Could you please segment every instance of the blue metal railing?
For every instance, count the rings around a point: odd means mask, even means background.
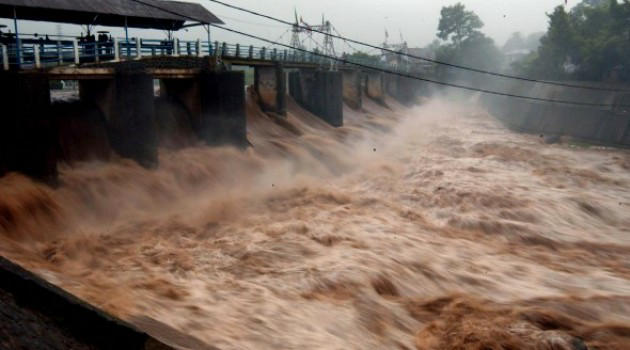
[[[206,56],[210,55],[225,58],[240,58],[244,59],[288,62],[311,63],[315,65],[325,66],[329,65],[334,66],[338,64],[329,58],[320,56],[314,53],[296,50],[262,47],[197,40],[193,41],[181,40],[141,39],[134,38],[128,42],[124,39],[115,39],[98,42],[80,42],[76,40],[45,40],[41,38],[23,38],[20,43],[19,58],[15,43],[3,47],[0,51],[0,61],[4,70],[18,67],[25,68],[34,68],[110,61],[162,56]],[[371,59],[358,59],[344,56],[343,60],[350,64],[355,64],[365,67],[390,70],[400,72],[409,72],[411,69],[409,64],[396,65]]]

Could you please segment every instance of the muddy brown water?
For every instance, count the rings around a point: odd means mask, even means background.
[[[229,148],[208,148],[197,144],[180,150],[160,150],[160,169],[148,170],[114,156],[107,162],[93,161],[61,166],[61,188],[53,190],[14,173],[0,179],[0,253],[91,303],[131,322],[151,317],[221,349],[582,349],[630,349],[630,152],[621,150],[545,144],[539,137],[510,132],[482,110],[443,99],[426,100],[423,106],[407,109],[389,100],[390,110],[367,100],[363,112],[345,110],[346,127],[334,130],[290,101],[287,120],[264,115],[252,97],[248,99],[248,137],[253,146],[245,151]]]

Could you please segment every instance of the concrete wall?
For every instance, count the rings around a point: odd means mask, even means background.
[[[422,90],[421,92],[423,82],[416,79],[400,76],[396,76],[396,84],[397,88],[396,95],[393,95],[398,101],[404,104],[409,106],[415,104],[418,96],[421,96]]]
[[[363,73],[365,81],[365,92],[368,97],[380,103],[385,103],[385,97],[386,89],[385,84],[384,73],[372,71],[365,71]]]
[[[240,147],[245,147],[248,143],[246,137],[245,89],[244,73],[236,71],[224,71],[220,72],[208,71],[200,74],[201,107],[202,119],[201,136],[209,145],[231,144]]]
[[[190,115],[190,122],[193,128],[198,134],[200,136],[199,132],[203,123],[202,118],[201,101],[202,97],[200,87],[200,83],[199,79],[160,79],[160,96],[176,101],[184,105]]]
[[[361,70],[352,70],[348,69],[342,71],[343,85],[343,98],[346,103],[352,108],[356,110],[362,110],[362,93]]]
[[[327,72],[311,70],[301,70],[296,72],[291,72],[289,76],[290,84],[290,94],[299,104],[331,125],[337,127],[343,126],[343,78],[341,72]]]
[[[385,87],[385,92],[389,95],[395,98],[397,98],[399,91],[398,80],[399,76],[391,74],[384,73],[383,76],[383,84]]]
[[[286,115],[286,82],[285,73],[282,64],[278,63],[273,67],[255,67],[255,75],[254,88],[260,99],[260,105],[263,111],[276,113],[280,115]]]
[[[79,82],[81,100],[94,102],[98,105],[105,116],[109,138],[112,149],[122,157],[133,159],[143,166],[150,167],[156,166],[158,161],[157,154],[157,131],[155,121],[153,77],[141,71],[118,71],[113,79],[93,80],[83,80]]]
[[[172,348],[130,325],[95,308],[0,256],[0,348],[7,349],[152,349],[168,350]]]
[[[550,99],[613,105],[618,107],[599,107],[579,106],[535,101],[489,95],[483,96],[483,102],[493,114],[511,128],[526,132],[549,135],[563,135],[590,142],[615,145],[630,146],[630,109],[617,106],[623,101],[630,100],[625,93],[569,88],[538,83],[516,83],[508,84],[499,82],[493,86],[504,89],[507,93]],[[609,88],[613,86],[601,84],[596,86]],[[629,88],[620,86],[614,88]]]
[[[2,109],[0,113],[0,177],[3,172],[17,171],[54,185],[57,179],[56,134],[55,122],[49,115],[51,104],[50,100],[49,79],[47,74],[4,72],[0,74],[0,105]]]

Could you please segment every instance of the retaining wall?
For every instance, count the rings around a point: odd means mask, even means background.
[[[540,98],[611,105],[608,107],[594,107],[552,103],[491,95],[484,95],[482,100],[492,114],[503,122],[509,127],[519,131],[533,133],[549,135],[568,136],[581,140],[596,143],[623,146],[630,146],[630,109],[621,105],[630,105],[630,93],[570,88],[540,83],[509,83],[497,81],[490,85],[497,90],[513,94]],[[630,90],[629,86],[590,83],[589,86]]]

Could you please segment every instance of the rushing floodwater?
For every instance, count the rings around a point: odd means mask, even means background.
[[[482,349],[581,349],[580,337],[592,349],[630,349],[630,155],[628,151],[544,144],[539,137],[512,133],[482,111],[437,98],[409,111],[389,101],[392,111],[366,100],[365,113],[345,111],[346,127],[334,130],[290,102],[288,119],[270,119],[248,100],[248,137],[253,146],[247,150],[193,147],[177,151],[161,151],[159,170],[144,170],[130,161],[115,159],[109,163],[90,163],[61,169],[61,187],[55,191],[13,174],[0,180],[0,253],[99,307],[141,326],[151,317],[222,349]]]

